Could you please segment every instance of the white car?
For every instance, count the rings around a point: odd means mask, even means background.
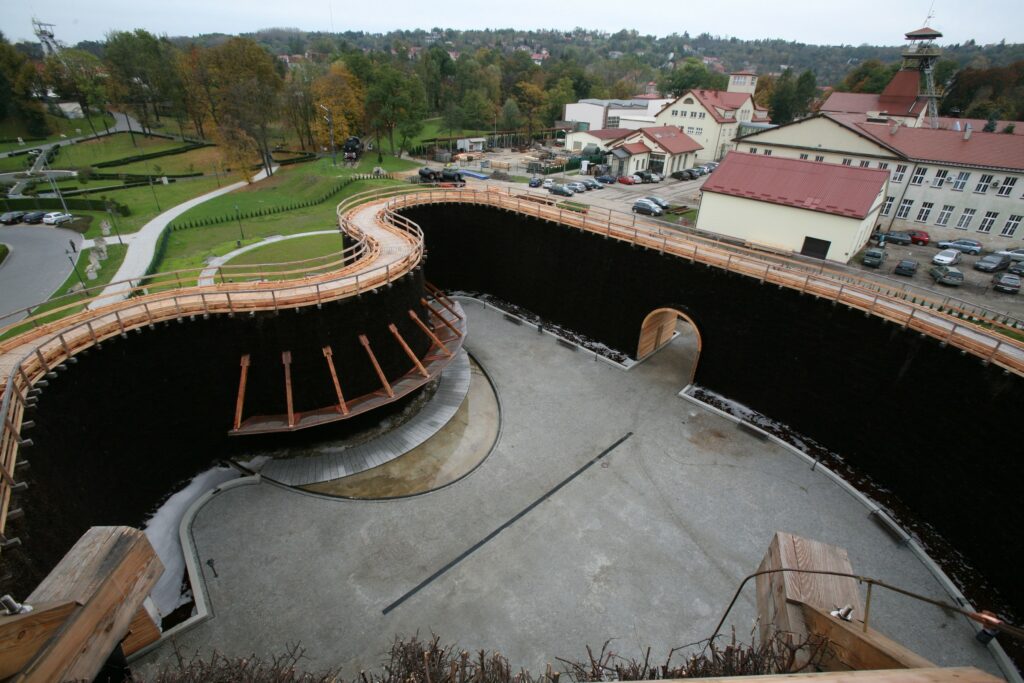
[[[1012,262],[1024,261],[1024,248],[1013,249],[1003,250],[995,252],[996,254],[1001,255],[1009,256]]]
[[[555,184],[553,179],[549,178],[543,180],[543,182],[541,186],[543,189],[549,189]]]
[[[932,258],[932,263],[938,265],[955,265],[961,261],[963,253],[956,249],[946,249],[941,251]]]
[[[59,225],[65,222],[72,220],[74,217],[71,213],[57,212],[51,212],[43,216],[43,223],[49,225]]]

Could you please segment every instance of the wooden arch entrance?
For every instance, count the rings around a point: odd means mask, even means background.
[[[690,380],[694,376],[702,347],[702,339],[700,331],[692,319],[686,314],[675,308],[664,307],[656,309],[647,315],[642,324],[638,344],[636,358],[641,360],[652,355],[672,341],[676,330],[676,326],[679,319],[685,320],[692,328],[696,337],[696,358],[690,373]]]

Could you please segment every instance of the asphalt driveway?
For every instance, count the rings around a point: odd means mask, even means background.
[[[7,314],[41,302],[50,297],[71,272],[72,266],[65,252],[71,249],[72,242],[78,250],[82,241],[82,234],[66,229],[40,225],[0,227],[0,242],[9,245],[11,252],[0,268],[0,327],[26,317],[25,313],[9,316]]]

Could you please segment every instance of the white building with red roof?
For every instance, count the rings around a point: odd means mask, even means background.
[[[565,105],[563,120],[571,123],[577,128],[592,130],[619,128],[638,129],[642,127],[655,125],[655,116],[671,98],[652,97],[645,94],[628,99],[603,99],[589,98]]]
[[[865,245],[873,230],[888,190],[888,173],[883,170],[824,164],[771,156],[731,152],[703,185],[697,224],[697,230],[719,234],[755,247],[786,253],[794,253],[846,263]]]
[[[745,123],[769,123],[768,111],[755,106],[753,97],[757,76],[751,72],[737,72],[730,75],[729,89],[725,91],[702,89],[692,89],[667,103],[656,116],[656,124],[664,126],[677,126],[702,145],[703,150],[699,158],[700,161],[718,160],[734,147],[734,139],[740,132],[740,126]]]
[[[633,130],[620,128],[573,132],[568,134],[566,140],[566,150],[575,153],[606,153],[614,175],[631,174],[643,169],[667,174],[695,165],[696,155],[701,149],[700,143],[684,133],[677,126],[656,126]]]
[[[963,131],[904,126],[891,119],[870,119],[861,114],[825,113],[739,138],[737,149],[747,153],[806,160],[820,163],[886,170],[892,177],[879,221],[883,230],[918,229],[929,233],[933,241],[966,237],[977,239],[989,250],[1019,247],[1024,231],[1020,226],[1024,219],[1024,135],[987,133],[965,126]]]

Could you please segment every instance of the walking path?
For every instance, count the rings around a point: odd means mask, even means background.
[[[246,186],[246,181],[240,181],[182,203],[160,214],[142,227],[128,243],[128,249],[121,267],[113,277],[114,283],[103,290],[88,306],[91,311],[124,299],[130,295],[133,282],[145,276],[153,257],[158,242],[162,233],[170,222],[192,208],[212,199]],[[267,177],[266,171],[262,171],[253,178],[254,183]]]
[[[339,234],[337,230],[321,230],[288,235],[277,235],[271,236],[259,242],[238,248],[221,256],[216,257],[210,260],[207,268],[202,271],[198,280],[198,285],[202,286],[215,284],[215,277],[219,268],[234,258],[244,253],[281,241],[310,236]]]

